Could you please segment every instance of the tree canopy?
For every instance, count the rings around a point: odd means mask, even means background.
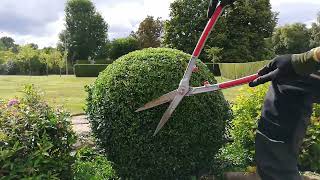
[[[161,37],[163,30],[163,23],[160,18],[155,19],[153,16],[147,16],[140,24],[138,30],[133,35],[139,42],[141,48],[158,47],[160,47],[161,43]]]
[[[276,16],[278,15],[272,12],[270,2],[269,0],[238,0],[233,7],[227,8],[225,12],[219,20],[208,40],[205,47],[205,51],[213,47],[222,48],[221,59],[222,62],[243,62],[261,60],[267,58],[270,54],[271,49],[266,44],[265,39],[271,36],[277,21]],[[170,6],[170,20],[166,21],[165,26],[164,42],[167,46],[179,49],[191,54],[208,20],[206,16],[207,2],[199,0],[176,0]],[[202,59],[206,59],[206,56],[202,55]]]
[[[274,49],[276,54],[287,54],[298,53],[302,53],[309,50],[310,49],[309,44],[310,46],[310,34],[308,29],[305,24],[300,23],[296,23],[294,24],[286,25],[282,27],[277,28],[272,39]]]
[[[99,12],[97,12],[95,8],[93,3],[89,0],[68,0],[65,10],[66,26],[66,30],[62,31],[59,37],[61,42],[67,49],[70,56],[72,60],[81,59],[88,59],[88,57],[94,58],[98,58],[106,55],[105,47],[108,40],[107,36],[108,26]]]

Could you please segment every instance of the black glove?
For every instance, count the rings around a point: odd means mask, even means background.
[[[252,87],[259,86],[257,85],[263,84],[269,81],[274,81],[280,84],[286,82],[292,81],[301,78],[301,76],[297,74],[293,68],[292,61],[292,55],[288,54],[289,55],[285,55],[279,56],[275,58],[266,66],[259,71],[258,74],[260,77],[255,80],[254,81],[249,83],[249,86]]]
[[[209,5],[207,12],[207,17],[210,18],[211,18],[216,8],[219,1],[220,0],[210,0]]]

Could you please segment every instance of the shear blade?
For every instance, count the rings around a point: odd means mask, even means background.
[[[177,90],[173,90],[175,91],[172,91],[158,98],[147,103],[142,107],[141,107],[134,112],[139,112],[144,110],[149,109],[162,104],[169,102],[173,100],[177,94]]]
[[[154,137],[156,135],[165,124],[168,120],[173,112],[179,104],[183,98],[185,96],[183,95],[179,95],[175,96],[169,107],[168,107],[166,111],[162,117],[154,133]]]

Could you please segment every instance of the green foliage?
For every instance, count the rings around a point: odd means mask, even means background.
[[[224,46],[224,52],[222,56],[223,62],[235,62],[239,63],[256,61],[262,59],[268,59],[272,57],[268,57],[271,53],[271,49],[268,49],[265,38],[271,37],[275,26],[277,22],[276,15],[271,10],[270,0],[258,0],[254,1],[248,0],[241,0],[236,3],[235,7],[227,10],[226,15],[226,40]]]
[[[311,123],[307,132],[307,134],[303,144],[302,145],[302,151],[300,156],[300,160],[301,168],[311,171],[315,172],[320,173],[320,105],[318,104],[314,106],[314,111],[313,115],[311,119]]]
[[[305,52],[309,50],[310,38],[310,34],[305,24],[297,23],[294,24],[286,25],[282,27],[277,28],[272,38],[272,40],[274,48],[276,54],[284,54],[301,53]]]
[[[170,19],[164,23],[164,37],[163,42],[165,46],[172,48],[178,49],[190,54],[192,53],[199,39],[208,20],[207,17],[207,12],[208,2],[201,0],[180,0],[174,1],[170,4]],[[216,27],[213,30],[208,40],[207,40],[205,49],[212,47],[223,47],[223,44],[226,38],[224,31],[225,31],[225,17],[221,17],[217,23]],[[206,57],[203,53],[200,57],[201,59],[206,60]]]
[[[320,12],[318,12],[317,17],[317,22],[313,23],[312,24],[310,30],[310,37],[311,35],[310,43],[310,47],[312,48],[319,47],[320,45]]]
[[[19,75],[41,75],[45,74],[54,73],[56,69],[61,70],[65,65],[65,59],[62,54],[58,50],[53,48],[37,49],[35,44],[28,44],[30,45],[20,46],[17,52],[13,52],[12,50],[0,51],[0,74]]]
[[[59,36],[60,40],[64,47],[67,47],[69,57],[72,57],[74,61],[74,59],[87,59],[89,56],[97,58],[101,57],[106,56],[105,49],[107,41],[107,37],[108,25],[104,20],[100,13],[96,11],[93,3],[89,0],[68,0],[66,6],[65,10],[66,26],[66,30],[62,31],[61,35]]]
[[[77,78],[78,77],[98,77],[99,73],[104,70],[105,70],[108,65],[106,64],[77,64],[75,65],[74,66],[74,72]]]
[[[245,88],[241,90],[241,94],[236,99],[232,108],[234,114],[234,118],[231,124],[231,128],[229,129],[230,135],[233,140],[234,141],[221,149],[217,159],[221,163],[221,167],[225,171],[245,171],[250,166],[255,166],[254,157],[255,152],[254,141],[257,126],[257,122],[261,115],[261,111],[265,95],[270,84],[266,84],[255,88]],[[320,109],[319,105],[315,105],[311,123],[308,128],[308,130],[301,149],[299,164],[300,168],[309,171],[320,172],[320,156],[319,152],[320,142]]]
[[[228,79],[235,79],[250,75],[257,73],[259,69],[260,69],[269,63],[271,61],[257,61],[259,62],[240,63],[218,63],[220,72],[222,76]]]
[[[14,39],[13,39],[10,37],[1,37],[0,39],[0,43],[2,48],[0,48],[0,50],[10,50],[8,49],[16,48],[17,44],[16,46],[14,42],[15,42]]]
[[[206,171],[214,161],[213,157],[225,141],[225,127],[230,117],[230,109],[221,92],[209,93],[185,98],[175,111],[169,121],[157,136],[152,136],[159,121],[168,106],[164,105],[142,112],[136,113],[136,109],[149,101],[177,88],[187,65],[190,55],[177,50],[161,48],[148,48],[140,51],[136,51],[123,56],[110,65],[99,76],[93,85],[87,88],[88,95],[86,113],[88,114],[94,135],[97,139],[99,144],[105,151],[110,161],[114,162],[114,167],[119,176],[124,178],[145,179],[165,179],[188,178],[192,175],[197,175],[201,171]],[[204,64],[198,61],[199,72],[193,74],[190,83],[194,86],[198,86],[207,79],[210,83],[216,83],[215,79]]]
[[[206,49],[206,52],[209,60],[210,58],[213,63],[217,63],[221,61],[221,55],[223,51],[223,48],[216,47],[212,47],[208,49]]]
[[[0,176],[4,179],[56,179],[61,178],[66,179],[70,178],[71,172],[71,165],[73,162],[73,158],[70,154],[72,149],[72,144],[75,143],[75,135],[71,128],[69,118],[69,114],[62,109],[54,109],[48,106],[41,98],[40,94],[35,90],[33,86],[29,85],[25,87],[23,99],[13,99],[8,102],[1,100],[0,105]]]
[[[113,60],[118,58],[130,52],[140,49],[139,43],[137,39],[132,37],[129,37],[125,38],[119,38],[112,41],[110,45],[109,56]]]
[[[73,171],[74,179],[77,180],[88,180],[88,179],[92,180],[113,179],[117,179],[117,177],[115,171],[113,170],[111,162],[108,161],[103,155],[98,153],[94,150],[90,148],[86,147],[84,147],[77,151],[75,164],[74,162],[73,167]]]
[[[221,17],[209,38],[206,44],[205,50],[214,47],[223,48],[221,62],[248,62],[255,61],[258,59],[268,59],[271,53],[270,47],[266,45],[265,38],[272,37],[272,33],[276,24],[276,15],[271,10],[270,0],[258,0],[254,1],[244,0],[238,0],[233,8],[226,9],[225,15]],[[164,45],[175,48],[191,54],[207,22],[206,14],[207,6],[208,6],[207,1],[195,0],[179,0],[172,3],[170,7],[170,20],[165,23]],[[206,59],[206,56],[202,56],[202,59]]]
[[[137,39],[138,39],[141,48],[158,47],[160,47],[161,43],[161,37],[163,30],[163,23],[160,18],[154,19],[154,17],[152,16],[147,16],[140,24],[138,30],[132,35]]]

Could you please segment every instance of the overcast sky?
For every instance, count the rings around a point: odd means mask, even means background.
[[[66,0],[0,0],[0,37],[7,36],[13,37],[18,44],[37,43],[40,47],[49,46],[55,46],[58,40],[58,34],[64,27],[64,9]],[[169,5],[174,0],[93,0],[94,3],[97,9],[103,16],[106,21],[109,25],[109,37],[110,39],[127,36],[132,30],[136,30],[139,24],[147,15],[151,15],[155,17],[162,17],[162,19],[168,19],[169,13]],[[310,24],[315,21],[317,12],[320,11],[320,0],[271,0],[273,10],[279,12],[279,25],[283,25],[288,23],[299,22]]]

